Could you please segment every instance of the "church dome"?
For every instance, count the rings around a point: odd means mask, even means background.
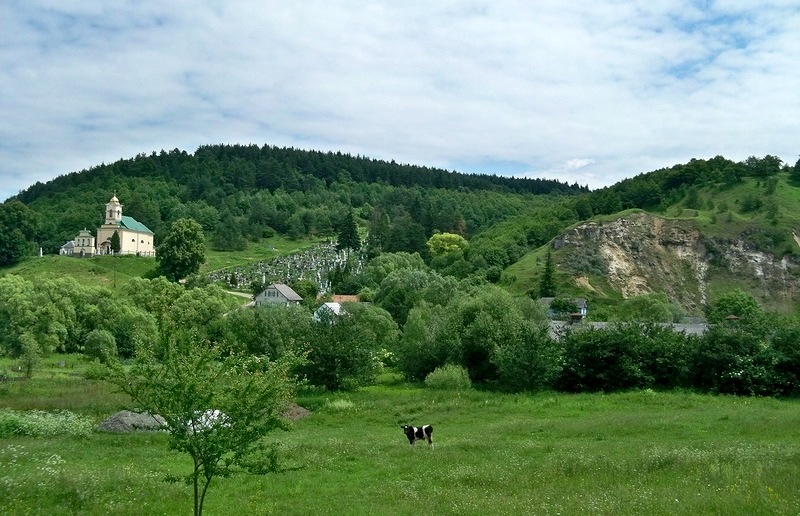
[[[110,202],[113,203],[119,203],[119,201],[115,194],[111,199]]]

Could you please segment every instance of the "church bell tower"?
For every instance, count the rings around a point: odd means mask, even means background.
[[[116,196],[115,194],[106,206],[105,217],[105,224],[112,224],[117,225],[121,222],[122,218],[122,206]]]

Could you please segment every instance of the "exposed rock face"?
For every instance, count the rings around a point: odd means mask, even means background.
[[[555,249],[572,249],[576,253],[590,249],[595,250],[602,256],[609,284],[627,298],[651,292],[663,292],[689,310],[698,312],[706,303],[710,269],[718,267],[739,278],[750,278],[758,284],[758,297],[795,300],[800,296],[800,263],[792,256],[781,258],[755,250],[744,240],[726,240],[703,237],[691,220],[670,220],[643,213],[635,213],[608,223],[586,222],[554,240]]]

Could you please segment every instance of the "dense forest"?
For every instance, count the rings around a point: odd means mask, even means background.
[[[95,228],[100,222],[102,207],[113,192],[124,202],[125,212],[155,231],[157,241],[171,222],[180,218],[192,218],[199,222],[217,250],[239,250],[252,241],[279,234],[294,238],[333,236],[350,209],[354,211],[360,227],[367,229],[371,252],[403,251],[427,253],[425,242],[435,232],[451,232],[470,238],[503,221],[515,218],[539,220],[548,212],[547,222],[527,228],[510,246],[505,243],[485,251],[485,262],[502,267],[518,259],[531,245],[538,246],[552,238],[559,227],[576,216],[569,200],[588,189],[552,180],[464,174],[345,155],[263,146],[206,146],[191,154],[177,150],[145,155],[61,176],[45,184],[36,183],[9,201],[19,201],[38,215],[37,231],[28,231],[24,238],[53,254],[81,228]],[[554,212],[559,223],[551,223]]]

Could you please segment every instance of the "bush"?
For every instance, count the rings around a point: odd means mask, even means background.
[[[779,326],[771,340],[773,389],[776,395],[800,395],[800,344],[800,327],[790,324]]]
[[[31,411],[23,412],[0,408],[0,438],[16,436],[24,436],[45,437],[62,435],[79,436],[85,436],[91,433],[94,424],[90,418],[67,411],[61,411],[52,413],[41,411]]]
[[[456,330],[451,323],[449,310],[445,307],[432,305],[422,302],[419,306],[411,310],[395,353],[398,368],[407,379],[416,381],[423,380],[435,369],[448,363],[457,362],[460,355],[460,340]]]
[[[628,389],[650,387],[652,380],[642,366],[642,361],[640,356],[643,338],[637,325],[617,325],[604,329],[573,330],[567,333],[562,339],[564,350],[563,366],[558,382],[558,387],[563,390],[572,392],[597,391],[609,392]]]
[[[699,342],[692,357],[692,368],[694,372],[694,386],[704,390],[716,393],[744,395],[773,395],[772,349],[755,334],[747,330],[744,325],[733,322],[712,327]]]
[[[491,358],[498,371],[498,385],[501,389],[514,392],[525,391],[533,391],[550,387],[560,371],[561,351],[560,345],[551,338],[546,326],[537,327],[532,324],[524,326],[516,339],[512,339],[495,347]]]
[[[426,376],[425,380],[425,384],[427,388],[442,390],[466,390],[471,388],[472,384],[467,371],[464,367],[452,364],[447,364],[437,368]]]

